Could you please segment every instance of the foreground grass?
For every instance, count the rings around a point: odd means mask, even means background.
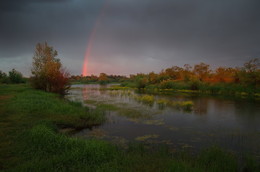
[[[102,123],[104,120],[104,115],[99,111],[91,111],[83,107],[78,103],[72,103],[60,98],[56,95],[34,90],[25,85],[0,85],[0,137],[0,170],[13,171],[185,171],[225,171],[230,172],[242,169],[248,171],[259,171],[259,165],[254,161],[249,159],[239,163],[235,155],[217,148],[213,148],[206,150],[198,155],[194,156],[182,153],[171,154],[167,148],[159,148],[153,151],[149,150],[143,145],[135,144],[131,144],[127,150],[123,150],[107,142],[96,140],[84,140],[70,137],[58,132],[60,127],[66,127],[77,128],[88,127]]]
[[[23,133],[30,129],[34,126],[40,123],[45,122],[52,124],[60,128],[67,128],[78,129],[90,127],[102,123],[105,119],[104,114],[100,111],[91,111],[83,106],[79,103],[70,102],[63,99],[54,94],[31,89],[28,85],[0,85],[0,100],[1,98],[0,107],[0,154],[0,169],[5,168],[11,165],[15,164],[20,161],[16,155],[16,146],[18,149],[20,143],[23,139],[23,137],[20,137]]]

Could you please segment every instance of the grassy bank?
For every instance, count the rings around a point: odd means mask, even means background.
[[[21,142],[25,140],[21,135],[35,126],[42,123],[47,123],[60,128],[64,128],[79,129],[93,126],[102,123],[105,119],[103,112],[99,111],[91,111],[83,106],[79,103],[71,102],[63,99],[57,95],[36,90],[33,89],[26,85],[0,85],[0,110],[1,114],[0,121],[0,146],[0,168],[4,168],[9,167],[19,162],[21,157],[17,156],[16,148],[20,150]]]
[[[180,152],[172,153],[167,147],[160,147],[152,151],[141,144],[132,144],[128,146],[128,149],[124,150],[104,141],[96,140],[85,140],[76,138],[72,138],[59,132],[61,128],[69,128],[78,129],[95,125],[102,123],[105,119],[103,112],[99,110],[90,110],[84,107],[79,103],[70,102],[61,98],[54,94],[31,89],[28,85],[0,85],[0,170],[11,171],[183,171],[225,171],[229,172],[242,170],[251,171],[259,171],[259,164],[249,158],[242,159],[237,157],[232,153],[214,147],[204,151],[195,156]]]
[[[118,87],[117,85],[106,88],[102,88],[102,89],[107,90],[125,90],[134,89],[139,91],[143,93],[156,94],[173,94],[177,93],[186,94],[206,95],[223,96],[230,96],[240,98],[250,98],[259,99],[260,97],[260,88],[257,87],[257,88],[245,86],[240,84],[224,83],[211,84],[207,83],[199,82],[187,82],[177,81],[173,81],[168,84],[169,85],[153,84],[147,85],[143,88],[138,88],[138,87],[134,82],[130,82],[122,83]]]

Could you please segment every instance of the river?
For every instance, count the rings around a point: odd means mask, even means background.
[[[105,88],[112,86],[110,85],[104,86],[94,85],[73,85],[67,98],[74,101],[80,101],[86,106],[93,108],[101,104],[106,105],[113,105],[113,108],[106,110],[106,115],[107,119],[105,123],[97,127],[90,129],[85,129],[75,134],[76,137],[87,138],[95,138],[107,140],[119,145],[125,146],[132,142],[141,142],[148,145],[168,145],[173,151],[179,149],[187,149],[195,151],[214,145],[222,147],[229,150],[241,153],[248,153],[253,154],[259,157],[260,153],[260,105],[259,101],[255,101],[244,99],[237,99],[209,96],[203,96],[191,94],[155,94],[139,93],[135,90],[109,90]],[[166,105],[162,106],[155,100],[164,100],[177,102],[182,101],[193,101],[193,107],[190,111]],[[148,94],[154,98],[154,102],[148,104],[137,100],[136,97]]]

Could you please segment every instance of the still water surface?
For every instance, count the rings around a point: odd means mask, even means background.
[[[120,108],[120,112],[111,110],[106,112],[107,120],[103,125],[94,128],[90,130],[86,129],[75,134],[76,137],[90,138],[94,137],[111,141],[122,146],[126,145],[130,142],[142,142],[149,145],[165,144],[170,146],[172,150],[179,149],[190,149],[196,151],[213,145],[217,145],[236,152],[243,153],[249,153],[260,156],[260,105],[259,101],[251,101],[244,99],[237,100],[217,97],[189,95],[164,95],[160,94],[154,95],[155,100],[162,99],[176,101],[191,101],[195,104],[191,111],[185,111],[171,107],[166,106],[162,107],[155,103],[151,104],[145,104],[137,100],[133,97],[143,95],[133,90],[102,90],[101,87],[110,87],[111,85],[104,86],[94,85],[73,85],[67,98],[74,101],[79,101],[86,105],[94,108],[97,104],[112,104]],[[135,113],[136,115],[132,116],[128,113]]]

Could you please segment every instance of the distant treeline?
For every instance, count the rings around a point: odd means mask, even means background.
[[[220,93],[234,94],[235,93],[244,93],[251,94],[260,93],[260,64],[259,59],[253,59],[243,64],[245,65],[241,67],[219,67],[214,70],[211,68],[209,64],[202,63],[192,66],[186,63],[183,67],[175,66],[165,69],[158,73],[153,72],[147,73],[149,74],[139,73],[134,75],[130,75],[129,77],[118,75],[109,75],[101,72],[99,76],[91,75],[92,76],[73,75],[69,78],[70,82],[75,83],[97,83],[101,84],[116,83],[121,83],[122,86],[132,87],[140,89],[164,89],[187,90],[197,90],[203,92],[207,92],[219,94]],[[1,71],[0,72],[0,83],[24,83],[26,80],[21,73],[14,69],[13,69],[7,74]],[[58,77],[54,77],[55,82]]]
[[[119,75],[108,75],[104,73],[100,73],[100,75],[98,76],[93,75],[89,76],[85,76],[85,77],[81,75],[73,75],[70,77],[70,81],[75,83],[79,82],[80,83],[98,83],[103,84],[123,82],[128,81],[129,79],[128,77]]]
[[[26,80],[21,73],[21,72],[18,71],[14,69],[12,69],[12,70],[8,72],[8,74],[5,73],[0,70],[0,83],[10,84],[25,83],[26,81]]]
[[[175,66],[165,69],[158,73],[152,72],[147,74],[141,73],[134,75],[130,75],[130,77],[121,76],[117,75],[109,75],[102,73],[98,76],[93,75],[84,77],[82,76],[71,76],[71,81],[87,83],[98,82],[102,84],[106,83],[115,82],[121,82],[121,86],[135,87],[139,89],[178,89],[206,91],[213,93],[235,93],[239,92],[252,93],[260,93],[260,64],[259,59],[253,59],[243,64],[245,65],[241,67],[219,67],[214,70],[211,68],[209,64],[202,63],[192,66],[186,63],[183,67]]]

